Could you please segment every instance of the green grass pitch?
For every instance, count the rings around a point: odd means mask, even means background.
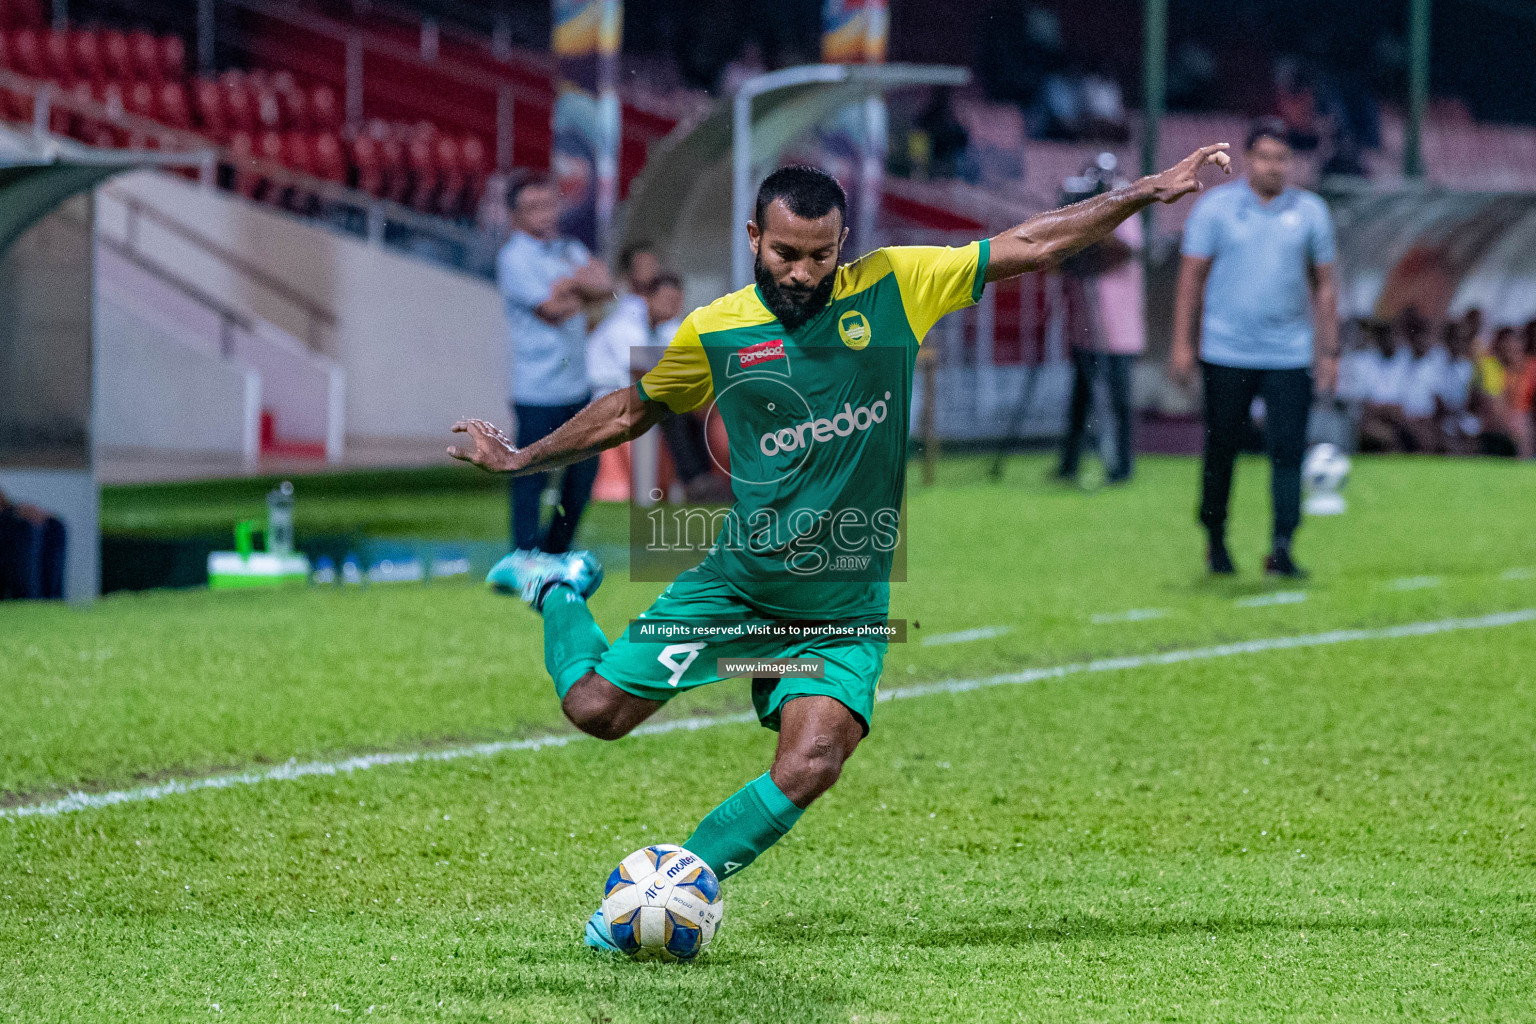
[[[1242,655],[886,702],[841,781],[779,846],[725,886],[725,924],[697,965],[638,965],[591,955],[577,941],[609,868],[636,846],[684,838],[699,816],[768,764],[773,736],[746,724],[206,791],[55,816],[0,819],[0,1020],[31,1021],[968,1021],[1531,1021],[1536,1008],[1536,622]],[[1232,545],[1244,575],[1227,584],[1201,577],[1192,460],[1146,459],[1134,486],[1088,494],[1044,485],[1045,461],[1018,458],[1001,484],[985,479],[985,460],[952,459],[933,488],[910,487],[908,582],[894,587],[893,615],[915,621],[911,643],[891,647],[882,685],[892,687],[1232,642],[1536,609],[1536,477],[1528,464],[1358,459],[1347,516],[1307,522],[1296,550],[1317,575],[1301,587],[1264,582],[1265,471],[1254,461],[1240,470]],[[91,609],[0,605],[0,808],[275,764],[545,735],[564,729],[543,668],[538,619],[474,584],[440,583],[282,594],[173,592],[113,596]],[[369,497],[367,486],[301,484],[298,527],[489,540],[505,527],[501,493],[441,478],[442,490]],[[103,522],[124,531],[206,530],[258,511],[262,484],[109,493]],[[613,573],[592,604],[611,634],[661,588]],[[711,688],[663,712],[670,717],[741,711],[749,702],[740,681]],[[597,509],[588,542],[622,544],[623,515]],[[981,640],[924,644],[922,639],[985,628]]]

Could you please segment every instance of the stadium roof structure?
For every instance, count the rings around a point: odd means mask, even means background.
[[[147,167],[205,167],[215,156],[211,150],[172,153],[146,150],[97,148],[46,133],[26,132],[0,124],[0,256],[33,225],[72,196],[91,189],[117,173]]]
[[[668,254],[681,273],[717,276],[728,266],[733,288],[751,281],[751,260],[740,229],[750,217],[753,185],[793,144],[837,112],[893,90],[917,86],[960,86],[969,82],[969,71],[961,67],[901,64],[857,65],[817,64],[782,69],[745,80],[732,97],[719,101],[702,120],[679,128],[658,146],[631,187],[617,239],[622,247],[644,240]]]

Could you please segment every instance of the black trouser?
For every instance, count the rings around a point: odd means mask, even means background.
[[[1068,413],[1068,420],[1058,471],[1063,478],[1077,476],[1082,443],[1092,402],[1094,381],[1102,375],[1107,386],[1112,425],[1114,454],[1105,471],[1110,482],[1130,479],[1134,461],[1132,430],[1133,426],[1130,394],[1132,355],[1099,353],[1073,348],[1074,379]]]
[[[41,525],[34,524],[9,509],[0,510],[0,599],[59,599],[63,597],[63,587],[66,540],[65,528],[60,520],[50,517]]]
[[[1203,362],[1205,439],[1202,492],[1198,518],[1210,533],[1221,534],[1225,529],[1235,459],[1242,447],[1254,398],[1262,395],[1266,407],[1265,438],[1270,459],[1274,537],[1288,542],[1300,523],[1301,469],[1305,451],[1308,416],[1314,395],[1311,368],[1269,370],[1236,368]]]
[[[669,416],[661,422],[661,429],[671,454],[678,478],[686,485],[698,477],[709,472],[711,457],[708,451],[704,425],[692,413],[683,413]]]
[[[523,549],[537,549],[552,553],[562,553],[570,549],[583,510],[590,497],[598,469],[598,459],[595,457],[564,467],[559,502],[547,530],[541,536],[539,528],[541,497],[546,485],[548,473],[514,477],[511,481],[511,531],[513,547]],[[586,401],[567,405],[549,406],[513,404],[516,421],[516,443],[519,448],[527,446],[551,433],[585,407]]]

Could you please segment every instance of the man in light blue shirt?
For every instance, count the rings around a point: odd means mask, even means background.
[[[1327,207],[1317,195],[1287,185],[1291,153],[1284,124],[1270,117],[1254,124],[1245,143],[1247,172],[1241,180],[1212,189],[1196,203],[1185,228],[1176,301],[1170,371],[1176,381],[1190,382],[1195,367],[1196,337],[1204,389],[1205,445],[1200,520],[1208,534],[1208,569],[1222,576],[1235,572],[1224,538],[1234,464],[1245,434],[1254,397],[1264,397],[1265,436],[1272,467],[1273,532],[1265,570],[1269,575],[1304,577],[1291,555],[1291,539],[1300,522],[1301,471],[1314,386],[1332,391],[1337,371],[1337,294],[1334,231]]]
[[[582,242],[558,236],[559,196],[553,183],[540,176],[515,181],[507,193],[514,233],[498,255],[497,282],[505,303],[511,352],[510,398],[516,422],[516,444],[522,448],[555,431],[587,404],[591,397],[586,365],[587,325],[585,304],[610,298],[614,287],[606,266],[594,260]],[[513,477],[511,483],[511,528],[513,548],[562,553],[569,549],[598,469],[594,458],[565,467],[556,512],[546,531],[539,532],[540,501],[547,475]]]

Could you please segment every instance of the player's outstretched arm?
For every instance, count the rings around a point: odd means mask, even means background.
[[[667,409],[662,403],[643,400],[635,387],[617,390],[594,401],[551,434],[520,450],[495,424],[479,419],[464,419],[452,425],[453,432],[467,434],[472,444],[464,447],[452,446],[446,450],[449,456],[478,466],[488,471],[509,473],[515,476],[545,472],[584,460],[641,435],[666,416]]]
[[[1059,209],[1040,214],[991,239],[986,279],[988,283],[1055,266],[1067,257],[1110,234],[1124,220],[1154,202],[1170,203],[1204,188],[1198,176],[1201,169],[1210,163],[1230,174],[1230,160],[1225,142],[1202,147],[1168,170],[1144,177],[1122,188]]]

